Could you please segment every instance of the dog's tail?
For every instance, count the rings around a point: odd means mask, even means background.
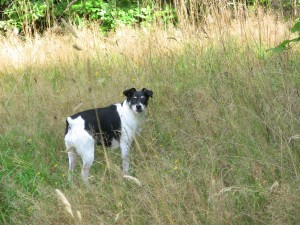
[[[66,124],[65,135],[68,133],[69,129],[73,128],[72,127],[72,121],[73,121],[71,117],[68,117],[66,120]]]

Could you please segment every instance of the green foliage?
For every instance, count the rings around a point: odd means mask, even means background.
[[[102,31],[108,31],[117,27],[121,25],[127,25],[132,26],[136,24],[144,25],[145,24],[154,22],[158,20],[164,23],[170,23],[174,22],[175,16],[175,11],[167,5],[164,10],[157,10],[155,11],[148,5],[144,7],[140,7],[135,3],[131,3],[124,4],[124,0],[122,4],[113,4],[102,0],[100,1],[92,1],[83,1],[79,3],[72,5],[70,10],[73,15],[75,14],[75,24],[80,25],[84,18],[89,21],[99,21],[100,25]]]
[[[271,0],[248,0],[246,1],[247,5],[253,6],[262,5],[266,6],[270,6],[271,2]]]
[[[48,1],[40,0],[35,1],[31,0],[26,1],[20,0],[12,1],[4,0],[0,0],[0,9],[4,12],[0,17],[0,30],[5,31],[12,29],[29,33],[37,31],[43,31],[45,28],[50,27],[61,18],[67,19],[79,26],[89,22],[95,21],[99,23],[100,30],[106,32],[112,30],[121,25],[126,25],[133,26],[137,25],[142,26],[151,23],[158,22],[164,24],[177,23],[177,17],[176,11],[180,10],[181,5],[177,3],[176,8],[172,1],[155,0],[157,1],[144,0],[140,1],[130,0],[79,0],[74,2],[65,0],[46,0]],[[245,5],[249,8],[255,8],[259,6],[269,9],[273,7],[272,1],[268,0],[248,0]],[[193,8],[193,1],[187,1],[186,5],[189,15],[194,15],[202,16],[196,13],[202,11],[201,7],[207,8],[211,3],[196,4],[197,8]],[[299,0],[296,4],[293,0],[287,0],[280,2],[281,8],[291,12],[294,7],[299,7]],[[190,11],[192,7],[195,12]]]
[[[293,39],[284,40],[284,41],[274,48],[269,49],[276,53],[281,52],[290,48],[290,44],[293,43],[299,43],[300,41],[300,22],[298,22],[290,29],[292,33],[298,33],[298,37]]]
[[[46,24],[51,26],[53,23],[52,21],[62,17],[67,18],[71,21],[80,26],[87,21],[91,22],[95,21],[99,22],[100,28],[103,31],[109,31],[121,25],[128,25],[132,26],[138,24],[142,25],[158,21],[165,23],[173,23],[175,20],[175,10],[168,5],[167,4],[163,10],[158,7],[154,9],[150,1],[145,5],[139,5],[134,1],[110,1],[98,0],[100,1],[90,0],[78,1],[71,5],[68,4],[68,1],[58,1],[50,0],[46,2],[41,0],[37,1],[27,1],[17,0],[10,4],[6,1],[1,1],[0,4],[4,9],[3,19],[0,23],[0,30],[6,31],[9,29],[13,28],[27,32],[31,30],[43,30],[46,26]]]
[[[26,25],[32,24],[36,21],[40,20],[43,18],[45,18],[45,14],[47,6],[45,2],[43,1],[35,1],[35,3],[30,5],[25,2],[26,1],[18,0],[19,1],[14,1],[5,9],[4,14],[7,19],[9,20],[5,20],[0,26],[0,28],[5,29],[9,27],[15,27],[21,29],[23,25],[28,24]]]

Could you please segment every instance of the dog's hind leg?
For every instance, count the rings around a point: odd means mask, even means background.
[[[87,185],[89,184],[88,179],[89,171],[91,166],[92,166],[94,159],[94,148],[95,148],[94,144],[94,140],[91,136],[86,133],[86,135],[82,135],[80,139],[81,140],[78,140],[76,149],[82,160],[83,165],[82,168],[82,177],[84,181]]]
[[[73,176],[73,172],[75,167],[76,159],[76,153],[71,151],[68,152],[69,165],[68,178],[69,182],[72,182]]]
[[[89,171],[93,163],[94,159],[94,145],[90,145],[92,146],[86,146],[86,153],[81,156],[83,164],[82,171],[82,177],[84,182],[88,185],[89,185],[88,177],[89,173]]]
[[[73,177],[73,172],[75,167],[76,157],[76,149],[73,144],[71,140],[71,134],[67,134],[65,137],[65,142],[66,150],[68,154],[69,163],[68,180],[71,184]]]
[[[94,140],[92,136],[87,132],[84,130],[80,129],[76,128],[78,129],[74,129],[69,133],[65,136],[65,143],[68,150],[69,164],[69,181],[72,181],[72,174],[74,170],[76,159],[76,155],[79,155],[81,157],[83,165],[82,168],[82,177],[85,183],[88,184],[88,178],[89,170],[93,163],[94,159]]]

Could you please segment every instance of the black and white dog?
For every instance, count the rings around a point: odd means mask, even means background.
[[[82,173],[83,180],[88,184],[88,174],[94,160],[94,153],[95,143],[105,145],[106,147],[117,148],[121,148],[122,161],[123,165],[123,172],[127,174],[129,170],[129,161],[128,154],[135,135],[140,134],[141,126],[144,121],[149,98],[153,96],[153,92],[144,88],[140,91],[137,91],[134,87],[123,92],[126,97],[125,102],[115,104],[102,108],[92,109],[74,114],[66,119],[65,144],[68,152],[69,162],[69,180],[72,181],[72,173],[75,167],[76,155],[80,156],[83,162]]]

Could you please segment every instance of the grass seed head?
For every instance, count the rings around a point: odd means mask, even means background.
[[[74,215],[72,210],[71,205],[64,194],[58,189],[55,189],[56,194],[58,199],[60,200],[64,207],[67,213],[73,218],[74,218]]]

